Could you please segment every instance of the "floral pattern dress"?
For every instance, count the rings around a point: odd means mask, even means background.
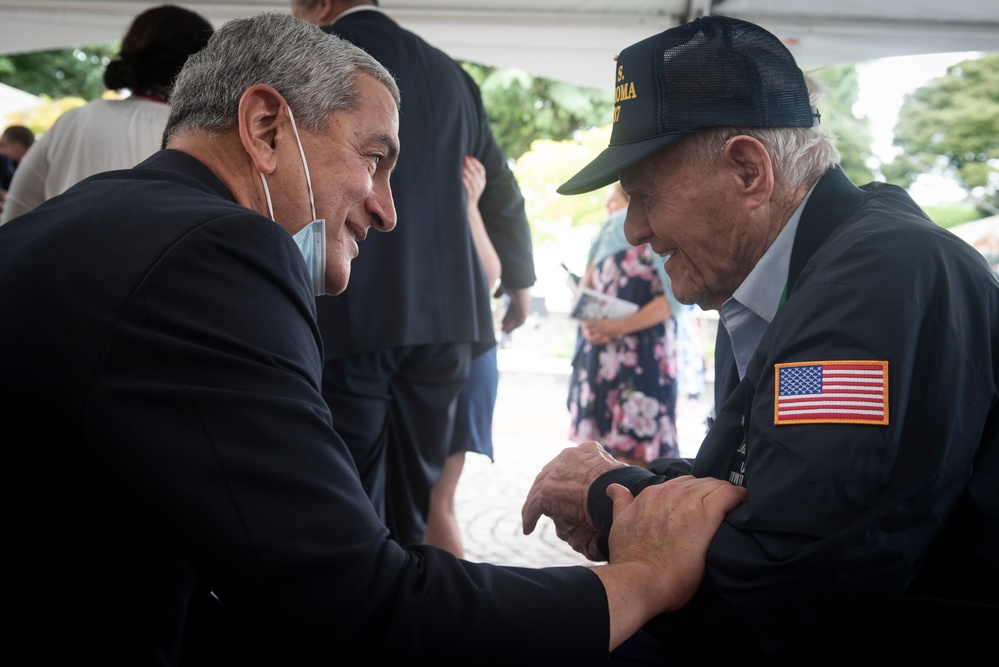
[[[602,345],[594,345],[578,334],[577,348],[569,387],[570,439],[575,442],[598,440],[612,454],[647,463],[659,457],[678,456],[676,424],[677,375],[676,320],[672,316],[667,321]],[[660,261],[648,244],[638,247],[631,247],[607,258],[594,267],[592,289],[642,305],[663,294],[665,289],[653,262]]]

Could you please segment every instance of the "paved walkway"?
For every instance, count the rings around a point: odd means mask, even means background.
[[[501,358],[499,388],[494,420],[495,463],[480,455],[468,454],[456,496],[458,517],[462,525],[467,560],[534,567],[579,564],[589,562],[556,537],[553,522],[543,516],[532,536],[522,535],[520,510],[536,474],[565,447],[574,445],[567,440],[568,414],[565,403],[568,362],[537,359],[519,367]],[[677,407],[679,435],[682,455],[693,457],[704,433],[704,419],[710,406],[703,402],[681,400]]]

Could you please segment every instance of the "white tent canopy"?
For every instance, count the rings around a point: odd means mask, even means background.
[[[598,87],[611,88],[612,57],[627,45],[702,14],[725,14],[758,23],[783,38],[801,64],[807,67],[870,60],[888,56],[969,51],[999,51],[999,0],[725,0],[438,0],[381,0],[383,10],[454,57],[497,66],[518,67],[538,75]],[[0,0],[0,54],[117,40],[123,35],[132,18],[145,9],[163,3],[120,0]],[[177,4],[196,10],[217,25],[228,19],[268,11],[288,11],[288,0],[175,0]]]
[[[31,94],[9,86],[5,84],[0,83],[0,119],[2,119],[11,113],[36,106],[40,100],[37,96]]]

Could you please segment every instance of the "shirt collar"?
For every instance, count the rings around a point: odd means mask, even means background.
[[[810,195],[811,189],[761,259],[731,297],[724,302],[720,310],[720,319],[730,338],[734,358],[740,379],[744,377],[749,363],[765,332],[776,315],[784,295],[796,231],[804,208]]]
[[[329,24],[332,25],[342,18],[350,14],[362,11],[375,11],[385,14],[381,7],[372,5],[360,5],[347,9],[340,14]]]
[[[768,323],[773,320],[780,306],[786,284],[795,234],[804,208],[812,192],[811,188],[774,241],[731,297],[752,311]]]

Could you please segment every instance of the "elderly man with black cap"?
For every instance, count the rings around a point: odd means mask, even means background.
[[[565,195],[587,192],[620,179],[631,198],[625,230],[631,244],[649,243],[662,256],[677,300],[719,310],[722,324],[716,351],[717,419],[693,460],[659,460],[646,470],[617,463],[595,442],[565,451],[540,473],[523,508],[525,530],[531,531],[540,515],[550,515],[569,543],[595,560],[614,555],[604,540],[612,521],[603,491],[614,481],[637,494],[684,472],[727,479],[748,489],[748,501],[729,514],[709,546],[707,575],[699,594],[681,612],[660,617],[645,628],[660,641],[643,648],[658,657],[665,654],[765,656],[772,661],[858,656],[917,656],[936,648],[965,653],[995,641],[999,606],[999,284],[973,248],[932,223],[902,189],[876,182],[858,188],[847,179],[810,98],[810,84],[779,39],[753,23],[710,15],[625,48],[616,61],[614,123],[609,148],[558,190]]]

